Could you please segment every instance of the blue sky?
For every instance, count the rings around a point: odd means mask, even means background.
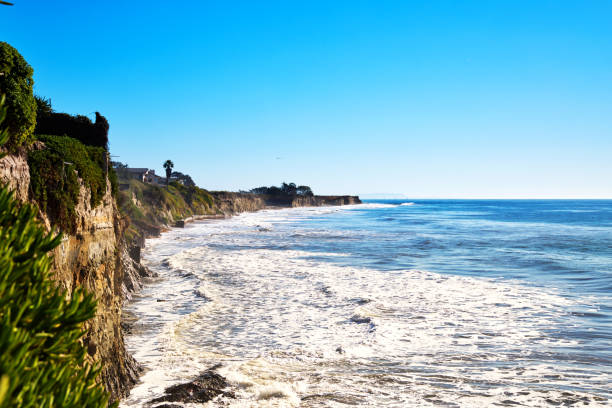
[[[55,110],[91,115],[98,110],[109,119],[111,154],[135,167],[152,167],[162,172],[161,163],[168,158],[205,188],[237,190],[289,181],[310,185],[318,193],[395,193],[411,197],[612,198],[612,3],[607,1],[280,1],[276,2],[252,1],[15,1],[16,6],[0,8],[0,38],[16,47],[35,69],[35,92],[52,100]]]

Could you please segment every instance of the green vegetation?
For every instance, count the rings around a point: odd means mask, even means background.
[[[195,182],[193,180],[190,175],[181,173],[177,171],[173,171],[171,175],[171,178],[182,182],[184,186],[192,187],[196,186]]]
[[[36,221],[37,212],[31,205],[20,205],[5,187],[0,187],[0,408],[17,407],[107,407],[109,396],[97,381],[99,367],[92,367],[85,361],[86,351],[79,341],[84,334],[83,323],[95,315],[96,303],[92,296],[79,289],[75,290],[70,297],[54,285],[49,274],[51,260],[47,253],[61,243],[61,235],[48,234]],[[7,131],[0,131],[0,145],[8,139]],[[0,124],[5,115],[4,110],[0,109]]]
[[[100,147],[108,150],[108,138],[109,124],[105,117],[98,112],[95,113],[96,118],[94,123],[87,116],[81,115],[70,115],[66,113],[61,113],[55,112],[52,108],[50,100],[40,97],[35,97],[37,112],[35,134],[56,135],[61,136],[65,135],[76,139],[86,145]]]
[[[75,207],[78,201],[80,187],[79,178],[91,190],[91,204],[93,208],[99,204],[106,190],[106,175],[104,169],[106,165],[106,152],[103,148],[84,145],[77,140],[66,136],[53,136],[39,135],[38,138],[45,143],[46,149],[33,151],[29,155],[28,159],[31,181],[30,186],[32,198],[37,202],[42,211],[46,213],[54,224],[58,226],[64,231],[74,233],[77,225]],[[116,181],[112,174],[110,178],[116,189]]]
[[[294,183],[287,183],[283,182],[281,186],[279,187],[274,186],[266,187],[265,186],[252,189],[248,192],[256,194],[261,194],[275,196],[304,196],[308,197],[313,196],[313,192],[309,186],[302,185],[298,186]]]
[[[154,234],[159,231],[159,225],[169,225],[176,221],[195,215],[208,214],[213,213],[213,198],[206,190],[193,186],[185,186],[177,182],[171,182],[167,188],[141,182],[134,179],[119,179],[121,188],[117,196],[117,200],[120,212],[129,220],[130,224],[126,232],[126,237],[129,241],[142,238],[148,234]]]
[[[164,169],[165,167],[166,175],[166,182],[167,186],[169,184],[169,180],[172,174],[173,166],[174,168],[174,163],[170,160],[166,160],[163,164]]]
[[[33,133],[36,122],[36,102],[33,95],[33,70],[17,50],[5,42],[0,42],[0,94],[6,95],[6,114],[5,123],[9,136],[7,146],[11,152],[24,145],[29,146],[33,140]]]

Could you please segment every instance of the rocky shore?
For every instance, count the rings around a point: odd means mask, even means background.
[[[220,213],[196,215],[175,221],[174,227],[182,228],[192,222],[227,218],[243,212],[252,212],[264,209],[273,209],[309,206],[349,205],[361,203],[360,199],[355,196],[315,196],[305,200],[299,198],[289,201],[280,201],[251,194],[227,192],[210,192],[214,199],[215,207]],[[194,373],[194,379],[188,382],[167,387],[163,396],[151,400],[149,404],[155,408],[172,408],[182,406],[173,403],[204,403],[222,394],[228,398],[232,398],[233,394],[227,391],[228,383],[224,377],[214,371],[221,366],[217,365],[199,374]],[[151,272],[140,263],[140,249],[144,247],[144,239],[141,246],[133,247],[130,256],[130,265],[126,270],[124,287],[129,288],[126,298],[128,298],[142,287],[144,278],[153,276]],[[125,315],[123,322],[123,330],[129,332],[138,319],[134,316]],[[147,234],[145,238],[154,238],[160,234]],[[160,231],[166,230],[168,225],[160,226]]]

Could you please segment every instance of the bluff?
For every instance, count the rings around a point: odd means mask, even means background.
[[[337,196],[309,195],[311,196],[293,195],[285,195],[255,194],[258,196],[265,202],[266,206],[275,207],[290,207],[333,206],[344,205],[361,204],[361,201],[358,196],[351,196],[347,195]]]
[[[126,395],[138,376],[138,366],[134,359],[127,353],[121,328],[121,308],[123,301],[122,285],[125,260],[121,245],[125,225],[122,221],[112,194],[110,182],[107,177],[105,191],[99,204],[94,207],[91,203],[91,190],[79,179],[78,196],[75,206],[76,218],[76,227],[73,233],[64,233],[62,243],[53,252],[53,277],[59,286],[67,290],[69,295],[78,286],[82,286],[96,297],[98,305],[95,317],[85,324],[86,333],[83,340],[88,352],[87,359],[91,362],[102,362],[101,380],[113,399],[118,399]],[[0,160],[0,180],[11,188],[20,200],[39,204],[30,197],[30,170],[25,152],[18,155],[9,155]],[[48,230],[56,229],[47,215],[41,210],[38,217]]]

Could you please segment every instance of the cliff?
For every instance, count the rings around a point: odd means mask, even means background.
[[[358,196],[323,196],[315,195],[317,196],[305,197],[295,197],[291,202],[291,207],[314,206],[331,206],[346,205],[361,204],[361,201]]]
[[[76,234],[64,235],[61,245],[54,252],[54,275],[59,285],[71,292],[78,286],[84,286],[90,293],[94,293],[98,303],[95,317],[86,323],[87,333],[83,341],[87,348],[90,362],[102,362],[101,379],[114,400],[125,396],[138,377],[138,367],[135,361],[126,351],[121,326],[121,309],[124,298],[123,279],[125,260],[125,255],[120,244],[123,230],[109,183],[101,203],[92,209],[89,189],[82,185],[76,210],[78,217]]]
[[[243,212],[253,212],[266,208],[266,201],[261,197],[253,194],[228,192],[219,191],[215,191],[210,193],[214,199],[215,206],[219,213],[221,213],[227,216]]]
[[[85,328],[87,332],[83,340],[88,352],[88,360],[93,363],[102,362],[101,380],[114,400],[126,395],[138,376],[138,365],[126,351],[121,326],[121,308],[123,301],[122,286],[124,269],[120,242],[124,227],[121,222],[108,179],[105,192],[100,204],[92,209],[90,189],[81,182],[76,205],[76,232],[72,234],[63,234],[62,244],[53,251],[53,276],[58,285],[71,293],[78,285],[82,286],[95,295],[98,305],[95,317],[86,323]],[[0,181],[10,187],[21,201],[29,201],[30,173],[26,153],[18,155],[9,155],[0,160]],[[45,213],[39,212],[40,219],[48,230],[54,228]]]
[[[355,204],[360,204],[361,202],[358,196],[351,196],[347,195],[339,196],[326,196],[316,195],[312,196],[288,195],[280,195],[258,194],[255,197],[261,197],[267,206],[282,207],[299,207],[322,206],[350,205]]]
[[[28,168],[27,155],[24,153],[16,155],[8,155],[0,159],[0,183],[8,186],[14,193],[17,198],[21,201],[26,201],[28,198],[28,193],[30,181],[29,166]],[[0,153],[4,150],[0,149]]]

